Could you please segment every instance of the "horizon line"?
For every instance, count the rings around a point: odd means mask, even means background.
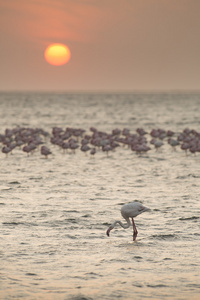
[[[4,90],[0,90],[0,93],[42,93],[46,94],[51,93],[57,94],[55,93],[62,94],[137,94],[142,93],[146,94],[151,93],[159,93],[157,94],[164,93],[200,93],[200,89],[144,89],[124,90],[117,90],[109,89],[101,90],[103,89],[97,90],[88,90],[82,89],[84,90],[79,89],[75,90],[55,90],[57,89],[52,90],[42,89],[43,90],[37,89],[33,89],[35,90],[29,89],[6,89]]]

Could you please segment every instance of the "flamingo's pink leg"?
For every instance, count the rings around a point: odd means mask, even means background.
[[[137,229],[135,225],[133,217],[132,217],[133,231],[133,241],[135,241],[138,233]]]

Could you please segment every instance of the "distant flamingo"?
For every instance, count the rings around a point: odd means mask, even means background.
[[[157,140],[154,138],[149,142],[155,146],[156,151],[158,151],[158,149],[160,149],[164,144],[161,140]]]
[[[121,213],[122,217],[126,220],[127,224],[124,224],[120,221],[115,221],[108,229],[106,233],[108,237],[109,235],[111,230],[118,224],[125,229],[130,227],[131,225],[130,218],[132,219],[133,231],[133,241],[135,241],[137,236],[138,232],[135,225],[134,220],[133,218],[142,213],[146,211],[149,211],[150,209],[142,205],[141,203],[137,202],[134,202],[130,203],[123,205],[121,209]]]
[[[67,142],[62,142],[61,146],[64,152],[65,153],[68,148],[69,150],[69,143]]]
[[[28,156],[31,151],[33,154],[33,150],[37,149],[36,148],[36,145],[32,143],[31,143],[27,145],[25,145],[22,149],[23,151],[27,153]]]
[[[88,151],[91,149],[87,144],[83,144],[80,149],[81,149],[81,151],[86,153]]]
[[[2,149],[2,152],[6,154],[6,158],[8,154],[10,152],[11,152],[12,149],[8,146],[4,146]]]
[[[69,140],[69,147],[73,152],[75,155],[75,151],[78,147],[79,149],[79,146],[75,140],[75,142],[71,140],[70,142]]]
[[[97,148],[93,147],[90,152],[90,154],[94,156],[96,153],[96,149]]]
[[[180,144],[179,141],[171,138],[168,139],[168,145],[169,143],[172,147],[175,152],[176,150],[176,146],[178,146]]]
[[[41,154],[45,156],[45,158],[48,158],[48,154],[49,155],[53,153],[49,150],[50,149],[45,146],[42,146],[41,149]]]

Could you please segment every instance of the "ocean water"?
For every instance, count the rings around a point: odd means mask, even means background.
[[[199,193],[200,173],[200,153],[186,153],[178,145],[174,151],[164,137],[162,147],[157,150],[150,142],[152,129],[172,130],[176,139],[186,128],[200,133],[200,94],[195,93],[77,94],[53,93],[0,93],[0,134],[5,135],[5,129],[22,128],[41,128],[50,134],[46,137],[42,137],[43,141],[50,149],[52,153],[48,158],[42,156],[38,147],[33,154],[28,155],[18,146],[8,155],[0,152],[1,171],[0,182],[0,299],[71,299],[76,300],[107,299],[200,299],[200,197]],[[89,128],[93,127],[102,132],[111,133],[113,129],[130,129],[130,134],[135,134],[137,128],[142,128],[147,132],[145,136],[151,149],[147,152],[139,154],[122,144],[108,154],[99,148],[94,156],[79,150],[63,152],[59,147],[50,142],[53,127],[66,128],[83,128],[88,135],[93,134]],[[111,232],[110,237],[105,236],[108,226],[115,220],[122,220],[120,209],[122,205],[137,200],[152,210],[134,218],[139,233],[136,241],[132,241],[132,228],[124,229],[117,225]]]

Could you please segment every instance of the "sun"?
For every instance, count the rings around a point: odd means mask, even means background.
[[[65,64],[69,61],[71,57],[71,53],[69,49],[66,45],[58,43],[56,43],[48,46],[45,51],[44,56],[47,62],[53,65],[58,66]]]

